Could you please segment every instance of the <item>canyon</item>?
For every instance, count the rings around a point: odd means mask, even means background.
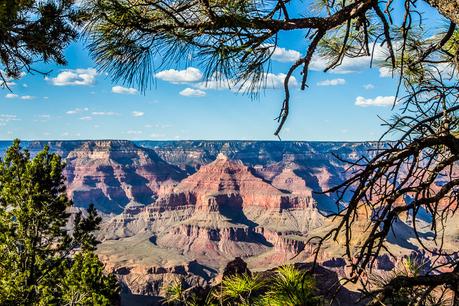
[[[137,141],[109,140],[83,141],[27,141],[22,143],[33,155],[47,144],[53,152],[59,153],[66,161],[65,174],[68,194],[77,208],[85,208],[92,202],[104,218],[97,238],[101,241],[97,251],[107,270],[114,273],[121,282],[125,293],[142,296],[156,296],[164,294],[164,286],[178,277],[190,285],[205,285],[217,282],[225,265],[236,257],[244,259],[252,271],[268,270],[285,263],[312,262],[317,245],[315,237],[322,236],[332,228],[335,221],[327,216],[338,210],[335,195],[322,192],[343,181],[349,174],[348,164],[340,160],[354,161],[363,156],[370,156],[377,143],[242,141]],[[394,227],[397,234],[389,240],[389,250],[399,258],[418,252],[409,219],[398,221]],[[342,257],[343,240],[324,245],[318,255],[318,263],[324,268],[334,272],[339,277],[347,274],[347,263]],[[363,210],[354,233],[357,240],[363,235],[370,218]],[[391,270],[396,263],[388,255],[378,258],[378,270]],[[459,231],[448,232],[447,247],[453,248],[459,237]],[[429,244],[429,229],[425,222],[425,243]],[[0,142],[0,151],[4,151],[10,142]]]

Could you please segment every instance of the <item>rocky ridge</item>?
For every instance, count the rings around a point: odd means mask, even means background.
[[[303,251],[312,254],[313,248],[304,240],[310,229],[320,227],[325,218],[318,209],[311,190],[290,168],[274,176],[274,181],[282,189],[278,188],[258,175],[255,170],[239,161],[231,160],[222,153],[212,162],[203,166],[195,173],[182,180],[171,193],[161,196],[151,205],[128,205],[123,213],[107,221],[101,230],[101,238],[105,240],[102,246],[113,243],[114,239],[123,243],[138,241],[138,237],[151,237],[135,243],[150,245],[154,244],[157,249],[170,250],[192,262],[196,262],[214,271],[212,278],[220,268],[235,257],[252,258],[252,267],[262,266],[269,260],[289,260]],[[113,265],[114,259],[107,258],[113,271],[119,271],[121,263]],[[144,293],[143,287],[130,286],[134,293]],[[129,268],[129,273],[123,274],[120,278],[125,279],[127,274],[137,275],[139,271]],[[159,287],[158,282],[164,281],[151,277],[152,287]]]

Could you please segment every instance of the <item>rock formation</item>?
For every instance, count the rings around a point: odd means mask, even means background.
[[[109,271],[114,272],[123,284],[125,293],[148,295],[162,294],[163,286],[178,276],[191,285],[210,284],[229,262],[238,257],[246,261],[250,271],[266,270],[289,262],[309,262],[318,244],[312,237],[326,234],[336,223],[325,216],[337,209],[334,196],[314,192],[325,190],[347,178],[346,164],[333,158],[332,153],[346,159],[357,159],[375,145],[368,143],[273,142],[225,141],[138,142],[108,140],[104,141],[69,141],[47,142],[51,149],[64,157],[67,163],[66,171],[68,194],[78,207],[85,207],[92,202],[104,214],[104,222],[98,235],[101,242],[98,253]],[[398,234],[388,238],[388,247],[392,253],[401,256],[410,254],[416,247],[409,219],[397,221],[394,227]],[[345,276],[347,263],[342,257],[343,240],[323,246],[318,262],[340,276]],[[365,235],[370,216],[362,209],[357,220],[352,242],[357,244]],[[377,268],[383,270],[393,268],[393,258],[383,255],[377,262]],[[451,249],[459,241],[457,229],[447,232],[446,246]],[[46,142],[33,142],[22,143],[34,154],[40,150]],[[0,152],[8,146],[8,142],[0,142]],[[427,231],[423,237],[430,237]]]
[[[88,141],[70,151],[66,157],[67,164],[65,174],[67,178],[68,194],[78,206],[85,206],[93,202],[100,211],[108,213],[119,213],[131,201],[143,204],[150,204],[161,194],[169,192],[184,176],[183,171],[165,162],[152,150],[138,147],[129,141]]]
[[[137,241],[141,237],[150,237],[148,241],[161,250],[169,250],[191,261],[195,260],[200,264],[216,271],[225,266],[227,262],[237,257],[251,259],[250,264],[254,267],[264,266],[269,261],[277,263],[285,262],[302,252],[312,254],[314,248],[308,244],[306,239],[310,230],[321,226],[325,218],[316,207],[311,190],[302,179],[293,172],[293,168],[282,170],[274,176],[271,182],[259,176],[256,171],[239,160],[232,160],[220,153],[214,161],[200,167],[198,171],[184,179],[169,193],[161,195],[155,202],[149,205],[128,205],[123,213],[108,220],[103,226],[100,237],[106,241],[101,245],[113,244],[113,238],[120,244],[126,241]],[[136,273],[130,268],[122,278],[126,283],[131,278],[125,275]],[[134,251],[125,249],[126,255],[122,255],[116,250],[116,257],[128,256]],[[114,258],[105,258],[110,262],[115,262]],[[148,242],[143,238],[141,245]]]

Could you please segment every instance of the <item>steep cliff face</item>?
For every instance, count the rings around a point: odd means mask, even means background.
[[[195,259],[201,264],[217,270],[235,257],[250,258],[264,258],[253,262],[254,266],[263,265],[269,260],[286,261],[301,253],[312,249],[305,238],[312,229],[319,227],[324,223],[325,218],[316,207],[316,203],[312,196],[312,192],[303,179],[294,173],[295,166],[283,169],[273,175],[271,183],[257,175],[256,170],[246,165],[242,161],[232,160],[222,153],[213,161],[200,167],[198,171],[184,179],[169,193],[161,196],[151,205],[128,205],[123,213],[107,221],[103,226],[100,237],[105,240],[116,239],[121,241],[134,240],[138,237],[150,236],[155,245],[186,257]]]
[[[240,161],[232,161],[221,152],[214,161],[200,168],[198,172],[184,179],[174,190],[175,197],[169,197],[169,203],[160,200],[159,205],[166,205],[170,206],[177,203],[174,199],[188,195],[184,197],[192,202],[179,204],[195,204],[197,209],[212,211],[219,207],[233,209],[243,209],[251,207],[262,207],[268,209],[280,209],[299,207],[307,201],[306,199],[300,199],[299,196],[292,196],[289,191],[282,191],[252,174],[251,170]]]
[[[67,164],[65,174],[67,178],[68,193],[77,206],[85,206],[93,202],[99,210],[109,213],[120,213],[128,203],[133,201],[143,204],[151,204],[159,195],[168,193],[184,176],[183,171],[165,162],[152,150],[138,147],[129,141],[111,141],[88,141],[83,143],[78,147],[70,151],[66,157]]]
[[[181,141],[153,142],[146,141],[137,143],[141,146],[154,149],[164,160],[179,167],[192,174],[216,159],[221,152],[231,160],[240,160],[245,165],[253,169],[255,174],[279,189],[285,189],[285,183],[278,184],[281,177],[273,182],[275,176],[280,175],[283,171],[290,172],[305,182],[307,188],[316,191],[323,191],[343,181],[350,172],[345,171],[347,165],[335,158],[336,155],[345,160],[355,160],[364,155],[369,157],[373,154],[371,150],[377,147],[375,143],[306,142],[250,141]],[[319,209],[325,213],[336,212],[335,198],[331,195],[324,195],[313,192],[312,197],[317,203]]]
[[[282,168],[281,172],[273,177],[271,184],[275,187],[281,190],[287,191],[293,194],[306,196],[312,199],[312,189],[307,185],[305,180],[300,177],[295,173],[295,169],[298,168],[295,164]]]

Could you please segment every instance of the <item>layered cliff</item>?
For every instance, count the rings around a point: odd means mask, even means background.
[[[303,179],[295,174],[294,170],[299,168],[293,164],[278,171],[268,180],[260,176],[256,170],[239,160],[232,160],[221,152],[214,161],[200,167],[198,171],[184,179],[169,193],[162,195],[151,205],[128,205],[123,213],[107,221],[103,226],[100,237],[106,240],[117,239],[121,241],[135,240],[139,237],[149,236],[156,246],[192,259],[210,268],[217,270],[235,257],[250,258],[260,258],[253,261],[254,266],[266,265],[267,258],[285,261],[290,259],[302,252],[312,252],[313,246],[308,245],[306,238],[311,230],[319,227],[325,222],[325,218],[316,207],[316,203],[312,196],[312,191]]]
[[[34,141],[21,143],[34,155],[47,144],[52,151],[61,155],[66,162],[65,173],[68,196],[72,199],[76,206],[86,207],[91,203],[95,204],[96,208],[103,213],[116,214],[122,212],[127,203],[134,202],[145,204],[149,204],[155,201],[158,196],[169,193],[177,183],[186,176],[185,172],[177,167],[166,162],[156,154],[154,150],[138,146],[132,142],[120,140],[99,140],[95,141]],[[3,142],[0,148],[7,147],[8,142]]]
[[[194,203],[182,203],[185,204],[195,204],[197,209],[212,211],[220,207],[225,208],[242,209],[252,207],[261,207],[267,209],[274,209],[281,210],[285,208],[305,207],[311,199],[310,194],[304,197],[297,195],[291,195],[290,190],[283,191],[266,182],[252,173],[250,168],[239,161],[233,161],[221,152],[217,157],[215,161],[201,167],[198,172],[188,177],[182,181],[174,189],[173,193],[177,195],[183,194],[188,195],[186,199],[191,199]],[[175,202],[160,201],[158,205],[173,205]],[[302,188],[306,189],[304,183]]]
[[[67,163],[66,173],[69,194],[77,206],[86,206],[92,201],[100,211],[107,213],[120,213],[129,202],[149,204],[155,201],[158,196],[167,196],[176,184],[187,176],[196,172],[202,167],[217,159],[218,154],[222,153],[231,160],[239,160],[257,176],[281,191],[288,191],[294,194],[303,193],[308,196],[311,190],[318,191],[324,190],[345,178],[345,165],[332,156],[337,155],[345,159],[354,159],[358,156],[367,154],[368,148],[374,148],[375,144],[367,143],[295,142],[261,141],[136,141],[108,140],[92,141],[76,140],[74,141],[26,141],[22,143],[33,155],[47,145],[66,159]],[[316,202],[319,208],[324,211],[333,210],[333,199],[314,193],[310,195]],[[4,141],[0,143],[0,153],[4,151],[12,142]],[[174,195],[176,202],[184,195]]]

